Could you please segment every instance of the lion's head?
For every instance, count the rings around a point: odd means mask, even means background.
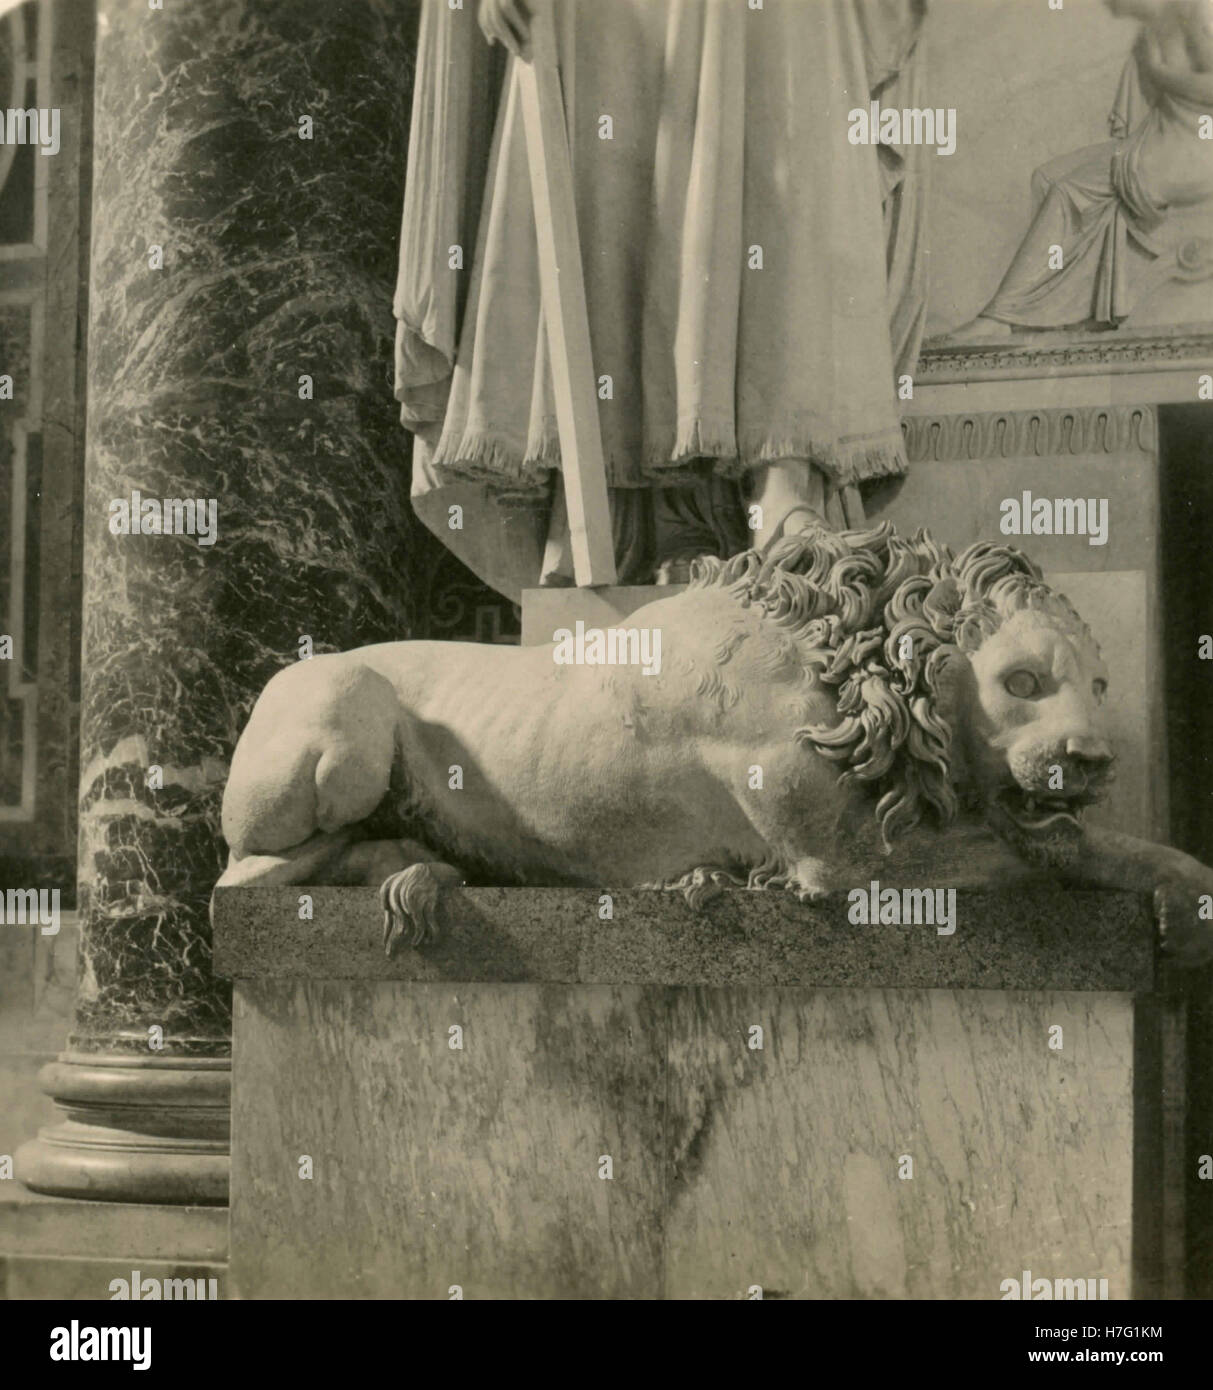
[[[1114,761],[1101,710],[1108,677],[1090,631],[1068,601],[1049,587],[1032,561],[1016,550],[981,541],[957,556],[922,531],[907,539],[886,522],[870,530],[838,533],[820,531],[781,540],[764,559],[752,550],[727,561],[697,561],[692,586],[723,585],[744,605],[755,604],[798,645],[802,664],[838,692],[838,724],[800,728],[794,737],[847,766],[842,780],[874,783],[884,843],[917,824],[928,806],[945,826],[963,802],[987,815],[993,827],[1033,861],[1063,864],[1077,849],[1082,808],[1101,796]]]

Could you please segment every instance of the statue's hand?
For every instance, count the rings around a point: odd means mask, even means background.
[[[1207,920],[1213,904],[1213,871],[1194,861],[1191,868],[1179,875],[1170,876],[1154,890],[1154,904],[1164,951],[1168,958],[1185,967],[1197,967],[1213,961],[1213,921]],[[1201,916],[1202,898],[1205,915]]]
[[[530,57],[529,40],[531,15],[526,0],[480,0],[478,22],[489,44],[500,42],[514,55],[526,59]]]

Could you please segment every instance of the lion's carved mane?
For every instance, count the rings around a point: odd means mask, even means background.
[[[868,530],[836,533],[819,530],[782,540],[764,557],[751,550],[726,561],[704,556],[693,568],[691,588],[722,587],[743,606],[759,605],[766,621],[781,629],[797,646],[801,664],[814,669],[820,682],[837,688],[838,724],[798,728],[793,736],[828,758],[848,764],[840,780],[875,783],[877,816],[885,845],[918,824],[928,806],[944,827],[954,819],[958,802],[950,771],[952,730],[937,711],[939,669],[957,653],[971,654],[1015,612],[1028,608],[1048,611],[1068,630],[1090,637],[1089,629],[1066,598],[1046,584],[1038,567],[1022,552],[989,542],[974,543],[958,557],[921,529],[912,537],[901,536],[886,521]]]

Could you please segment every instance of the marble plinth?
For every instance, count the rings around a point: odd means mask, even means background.
[[[383,917],[377,893],[346,888],[300,887],[218,890],[215,896],[215,963],[218,974],[232,978],[375,979],[446,981],[678,984],[849,987],[869,986],[1143,991],[1152,987],[1155,927],[1148,903],[1134,894],[1099,891],[1066,892],[1045,884],[1024,884],[1011,893],[958,889],[955,933],[944,938],[928,927],[856,927],[848,923],[845,894],[815,905],[798,903],[790,894],[726,891],[697,912],[677,892],[623,891],[610,894],[612,918],[601,920],[601,893],[580,889],[469,888],[452,891],[444,902],[442,939],[423,951],[403,949],[389,962],[382,948]],[[311,898],[312,920],[300,920],[300,896]]]
[[[1007,1277],[1107,1278],[1113,1299],[1142,1291],[1143,1240],[1157,1236],[1158,1207],[1142,1177],[1157,1161],[1157,1117],[1134,1098],[1158,1079],[1134,1006],[1155,984],[1148,903],[1122,893],[1061,893],[1033,887],[1009,893],[961,893],[954,938],[926,929],[848,926],[845,897],[809,908],[775,895],[727,892],[699,916],[669,894],[614,894],[614,920],[598,921],[598,894],[576,890],[464,890],[451,901],[446,945],[383,958],[376,893],[358,889],[227,890],[216,898],[216,960],[235,983],[231,1284],[240,1297],[452,1298],[628,1298],[800,1298],[999,1298]],[[314,920],[298,922],[298,893],[313,895]]]

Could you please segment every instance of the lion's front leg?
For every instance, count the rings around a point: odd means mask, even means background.
[[[1198,967],[1213,960],[1213,869],[1179,850],[1111,831],[1087,830],[1081,852],[1075,864],[1063,872],[1067,880],[1086,885],[1152,893],[1163,948],[1169,957],[1185,967]]]
[[[745,886],[744,880],[731,870],[721,866],[703,865],[690,870],[676,878],[642,885],[646,889],[681,893],[688,906],[694,911],[699,912],[728,888]]]
[[[800,901],[818,901],[832,891],[831,877],[825,861],[807,856],[799,859],[790,868],[778,857],[769,858],[743,876],[731,869],[712,865],[699,866],[675,879],[648,886],[682,893],[687,904],[695,911],[700,911],[729,887],[742,887],[756,891],[785,889],[796,894]]]

